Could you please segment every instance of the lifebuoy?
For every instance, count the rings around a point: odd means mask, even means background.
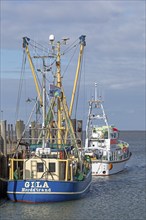
[[[64,158],[64,154],[63,151],[60,151],[60,159],[63,159]]]
[[[128,149],[124,146],[122,150],[124,152],[128,151],[126,150]]]

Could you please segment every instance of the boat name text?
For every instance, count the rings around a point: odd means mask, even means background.
[[[47,182],[43,182],[41,185],[41,182],[37,181],[38,182],[25,182],[24,187],[23,189],[22,187],[22,192],[51,192],[51,188],[49,186]]]

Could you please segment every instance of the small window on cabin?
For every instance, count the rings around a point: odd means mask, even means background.
[[[55,163],[49,163],[49,172],[55,172],[56,170]]]
[[[93,133],[96,133],[96,129],[94,127],[93,129]]]
[[[44,164],[42,163],[37,163],[37,172],[44,172]]]
[[[108,133],[107,130],[104,134],[104,139],[108,139]]]

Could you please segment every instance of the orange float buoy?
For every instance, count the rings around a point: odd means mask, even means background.
[[[113,167],[113,164],[111,162],[108,166],[108,167],[110,171]]]

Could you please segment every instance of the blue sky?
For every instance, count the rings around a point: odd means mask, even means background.
[[[145,13],[146,5],[145,1],[134,1],[130,0],[112,1],[109,0],[103,1],[15,1],[2,1],[1,2],[1,66],[0,101],[1,119],[7,119],[8,123],[14,123],[15,118],[17,97],[22,61],[22,37],[27,36],[39,42],[48,42],[50,34],[54,34],[57,40],[59,40],[66,36],[70,38],[72,42],[82,34],[86,35],[86,45],[84,57],[85,64],[84,75],[81,83],[78,113],[78,117],[83,119],[85,125],[88,108],[87,102],[91,95],[94,82],[98,82],[102,88],[102,92],[105,103],[104,104],[106,112],[111,123],[116,125],[121,130],[144,130],[145,128],[145,33],[145,25],[146,18]],[[64,78],[64,85],[68,94],[71,94],[72,85],[72,81],[74,77],[76,66],[76,62],[74,68],[68,74],[68,79]],[[32,83],[30,79],[28,92],[31,97],[35,97],[35,91],[31,89]],[[27,103],[22,102],[23,114],[25,110],[26,113],[19,117],[25,117],[30,108],[23,105]]]

